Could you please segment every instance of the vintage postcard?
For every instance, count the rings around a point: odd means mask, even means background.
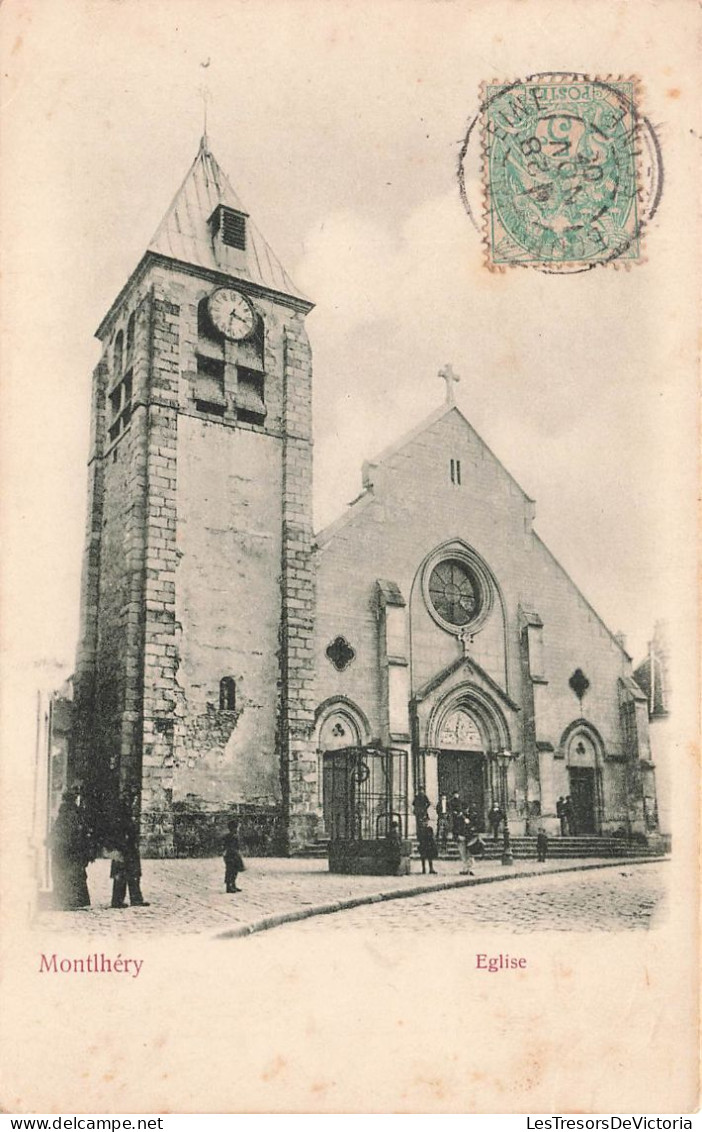
[[[3,833],[1,1107],[11,1113],[668,1113],[682,1119],[698,1106],[698,719],[696,597],[698,210],[698,12],[691,2],[341,1],[8,0],[2,7],[2,227]]]

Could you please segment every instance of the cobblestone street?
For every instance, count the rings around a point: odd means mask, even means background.
[[[619,868],[509,880],[498,884],[449,890],[350,909],[338,915],[318,917],[284,927],[286,931],[364,930],[381,933],[395,930],[427,932],[433,930],[472,926],[516,932],[547,930],[564,931],[615,931],[648,929],[665,914],[666,865],[656,864],[628,867],[624,864]]]
[[[267,917],[308,912],[321,906],[421,887],[419,894],[309,919],[304,930],[367,928],[380,929],[444,927],[467,921],[519,930],[550,928],[576,930],[647,927],[664,893],[666,863],[645,865],[620,862],[603,869],[552,874],[569,862],[516,861],[511,870],[494,861],[476,865],[476,882],[508,876],[498,884],[478,884],[431,893],[438,886],[461,881],[458,862],[440,861],[436,877],[415,872],[405,877],[346,877],[329,874],[325,860],[250,859],[240,881],[242,892],[231,896],[224,893],[222,861],[215,859],[149,860],[143,862],[143,887],[149,908],[110,909],[109,861],[96,861],[87,871],[93,907],[79,911],[39,911],[33,925],[39,933],[78,932],[100,935],[218,934],[245,929]]]

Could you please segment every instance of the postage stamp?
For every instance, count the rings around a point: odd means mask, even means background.
[[[481,110],[482,173],[484,236],[488,266],[493,269],[515,266],[533,266],[552,271],[584,270],[599,264],[638,262],[641,258],[642,214],[639,167],[641,149],[636,79],[591,79],[583,75],[540,74],[521,81],[483,83]]]

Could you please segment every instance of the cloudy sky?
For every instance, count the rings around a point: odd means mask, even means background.
[[[637,25],[634,5],[560,3],[535,9],[528,4],[309,0],[253,2],[7,0],[2,9],[3,87],[3,438],[5,582],[5,653],[18,667],[54,661],[70,670],[75,648],[85,503],[90,375],[99,354],[93,331],[141,255],[195,154],[202,129],[201,84],[210,87],[209,134],[214,153],[285,266],[317,305],[308,322],[315,358],[316,513],[318,526],[328,522],[360,488],[360,463],[438,407],[444,391],[436,372],[448,361],[461,376],[457,403],[537,504],[536,528],[612,629],[624,631],[638,659],[659,616],[680,615],[682,592],[690,592],[695,410],[691,341],[694,283],[687,218],[693,215],[694,185],[687,146],[690,113],[691,37],[683,6],[667,21],[664,4],[649,10],[646,32]],[[608,268],[566,278],[522,270],[490,275],[482,265],[480,239],[460,202],[456,174],[458,150],[478,105],[480,81],[555,68],[643,75],[643,108],[659,131],[667,179],[659,214],[646,235],[647,262],[627,271]]]

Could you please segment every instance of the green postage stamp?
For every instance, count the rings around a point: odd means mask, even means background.
[[[553,271],[585,270],[598,264],[637,262],[641,257],[642,208],[638,182],[639,136],[635,79],[590,79],[585,76],[546,75],[513,83],[484,83],[481,113],[483,201],[488,266],[495,269],[511,266],[534,266]]]

